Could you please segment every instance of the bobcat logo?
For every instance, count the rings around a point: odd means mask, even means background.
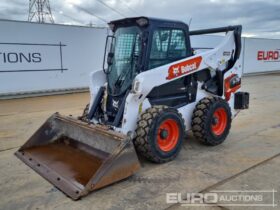
[[[195,57],[190,59],[189,58],[186,60],[179,63],[176,63],[170,66],[168,70],[168,74],[166,78],[168,80],[175,79],[173,78],[179,77],[183,75],[188,74],[198,69],[199,69],[200,64],[202,60],[202,58],[200,55],[199,57]]]
[[[115,101],[113,98],[112,103],[113,107],[118,108],[119,104],[119,101]]]
[[[173,73],[174,75],[178,75],[179,73],[179,67],[173,67]]]

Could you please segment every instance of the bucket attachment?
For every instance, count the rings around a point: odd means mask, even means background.
[[[91,191],[95,190],[123,179],[131,175],[141,167],[131,139],[127,136],[113,131],[98,125],[91,125],[76,119],[69,117],[65,117],[56,113],[47,120],[15,154],[20,159],[38,173],[74,200],[86,195]]]

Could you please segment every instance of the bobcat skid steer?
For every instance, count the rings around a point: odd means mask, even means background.
[[[239,59],[241,51],[241,26],[232,26],[194,31],[189,31],[188,26],[183,22],[142,17],[117,20],[109,23],[112,34],[107,37],[103,65],[103,70],[93,72],[90,77],[91,83],[90,87],[91,99],[82,116],[78,118],[62,116],[57,113],[53,114],[16,153],[17,157],[73,199],[77,199],[84,196],[90,192],[128,177],[137,171],[140,167],[137,155],[142,155],[152,162],[161,163],[173,160],[178,154],[182,146],[185,131],[192,130],[194,136],[199,140],[208,145],[217,145],[222,143],[228,135],[233,117],[241,110],[249,107],[249,93],[240,91],[242,71],[242,63]],[[212,49],[192,49],[190,41],[190,36],[207,34],[224,33],[223,39],[219,45]]]

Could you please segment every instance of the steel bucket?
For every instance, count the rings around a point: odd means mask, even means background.
[[[86,195],[91,191],[98,189],[128,177],[134,173],[141,167],[131,139],[127,136],[113,131],[98,125],[91,125],[71,117],[64,117],[55,112],[31,137],[15,154],[21,160],[38,173],[74,200]]]

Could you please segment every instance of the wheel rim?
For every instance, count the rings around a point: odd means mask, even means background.
[[[213,116],[212,125],[211,125],[213,133],[216,135],[221,135],[224,131],[227,125],[227,114],[225,109],[223,108],[219,108],[214,112]]]
[[[179,129],[178,125],[176,121],[172,119],[169,119],[162,122],[158,130],[157,137],[157,141],[158,145],[161,150],[166,152],[170,151],[176,147],[179,137]]]

